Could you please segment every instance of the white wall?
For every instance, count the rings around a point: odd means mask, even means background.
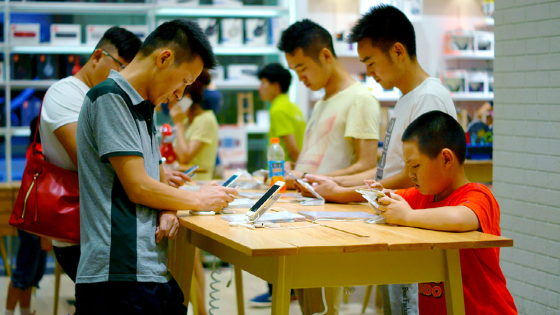
[[[508,285],[521,314],[560,314],[560,1],[528,0],[496,1],[495,25],[496,47],[495,73],[494,142],[494,192],[501,206],[501,223],[503,236],[514,238],[514,248],[501,250],[502,268],[508,280]]]

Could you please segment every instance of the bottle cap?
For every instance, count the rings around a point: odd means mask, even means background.
[[[280,143],[280,139],[278,138],[271,138],[270,140],[271,144],[276,144]]]

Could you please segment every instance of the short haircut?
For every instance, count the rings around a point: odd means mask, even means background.
[[[195,81],[190,85],[185,88],[184,94],[189,94],[194,104],[198,104],[201,105],[203,98],[205,88],[209,85],[211,80],[211,76],[208,70],[204,69]],[[202,108],[205,109],[207,108]]]
[[[369,12],[363,15],[352,29],[348,38],[348,42],[352,43],[357,42],[365,38],[371,39],[373,47],[378,47],[384,52],[388,52],[391,47],[397,42],[401,43],[406,49],[411,58],[416,58],[416,44],[414,27],[404,13],[398,9],[389,5],[382,4],[373,7]]]
[[[173,49],[175,56],[175,62],[178,66],[183,63],[193,61],[197,56],[201,57],[205,69],[212,69],[218,64],[211,45],[203,31],[197,23],[193,21],[185,19],[176,19],[164,23],[159,26],[146,38],[140,50],[143,56],[148,56],[153,53],[156,49],[167,47]]]
[[[446,113],[439,111],[431,111],[421,115],[412,122],[405,130],[402,137],[402,142],[408,142],[413,141],[417,142],[418,146],[420,152],[434,159],[440,154],[442,150],[446,148],[450,150],[456,155],[460,165],[464,164],[466,153],[466,137],[463,129],[456,119]]]
[[[288,92],[291,83],[292,77],[291,73],[280,64],[278,63],[271,63],[263,68],[259,73],[258,76],[259,79],[267,79],[271,83],[278,83],[280,86],[282,94]]]
[[[134,34],[126,29],[115,26],[113,26],[106,31],[103,36],[98,43],[95,49],[102,49],[108,46],[116,48],[118,55],[122,58],[128,63],[132,61],[138,52],[143,42]]]
[[[329,49],[335,58],[336,56],[334,49],[332,37],[328,31],[316,23],[308,19],[304,19],[293,24],[283,31],[282,35],[278,44],[278,48],[279,50],[292,55],[296,49],[301,48],[304,54],[312,58],[317,62],[320,51],[324,48]]]

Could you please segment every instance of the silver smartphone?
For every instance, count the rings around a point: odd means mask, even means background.
[[[252,207],[247,213],[248,218],[249,216],[249,221],[254,222],[258,220],[282,195],[277,195],[278,193],[285,184],[284,182],[278,181],[268,189],[268,190]]]
[[[233,175],[225,182],[221,185],[224,187],[230,187],[243,173],[242,171],[238,171]]]

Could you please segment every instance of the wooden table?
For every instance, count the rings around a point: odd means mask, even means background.
[[[454,233],[433,231],[414,228],[371,224],[363,222],[346,222],[320,221],[324,226],[290,230],[258,229],[252,230],[242,227],[232,227],[218,216],[191,216],[184,212],[179,212],[181,228],[176,239],[170,246],[169,269],[183,290],[185,297],[189,297],[192,278],[195,248],[200,248],[236,266],[236,285],[238,293],[238,314],[243,314],[243,297],[239,293],[241,287],[241,269],[274,284],[272,314],[288,314],[290,302],[290,288],[334,287],[399,283],[445,282],[445,292],[448,314],[464,314],[464,306],[459,249],[513,246],[513,240],[478,232]],[[372,211],[368,206],[328,204],[324,206],[305,207],[298,204],[279,203],[275,205],[296,213],[301,210],[320,211]],[[312,224],[309,222],[283,223],[282,226],[302,226]]]

